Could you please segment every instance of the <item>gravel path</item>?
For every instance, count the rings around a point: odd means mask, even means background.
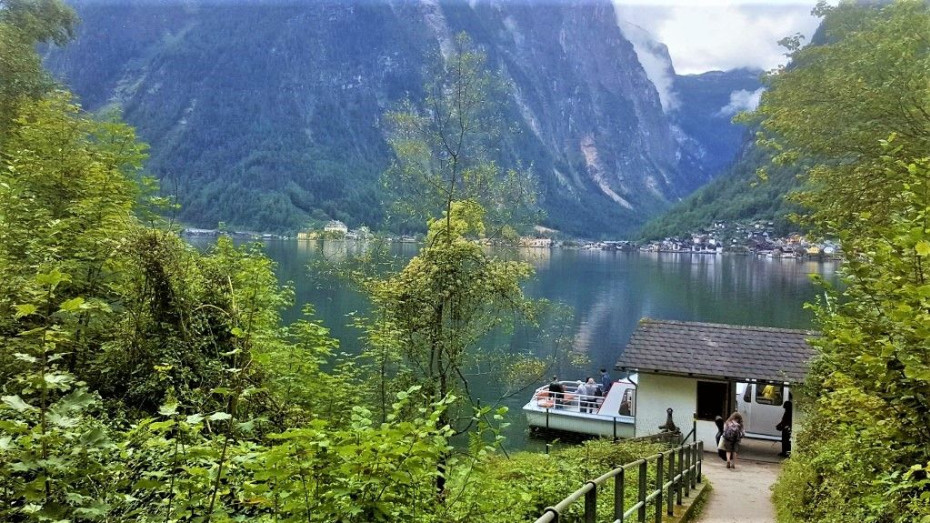
[[[702,472],[709,480],[713,487],[697,523],[775,523],[775,512],[771,500],[771,487],[774,483],[780,470],[780,463],[771,459],[764,461],[753,459],[753,456],[739,457],[736,469],[727,469],[725,461],[719,459],[715,453],[707,452],[703,463]]]

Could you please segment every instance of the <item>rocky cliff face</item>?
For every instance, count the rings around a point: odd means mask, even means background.
[[[513,81],[515,102],[527,127],[551,155],[552,173],[547,173],[559,183],[559,192],[578,196],[591,189],[610,200],[608,204],[630,211],[655,210],[670,197],[686,193],[694,184],[691,173],[678,169],[682,153],[662,108],[657,91],[646,75],[631,44],[618,29],[611,2],[586,2],[541,5],[506,2],[499,4],[481,4],[463,14],[494,25],[499,29],[479,39],[492,49]]]
[[[48,53],[47,63],[80,97],[89,110],[118,106],[152,146],[150,169],[162,179],[165,190],[177,193],[184,209],[180,218],[194,225],[215,226],[217,220],[261,230],[294,230],[312,219],[339,218],[351,224],[377,225],[383,218],[378,178],[391,159],[380,125],[383,112],[406,97],[419,98],[425,59],[461,30],[487,51],[490,63],[503,71],[511,87],[508,111],[518,130],[502,143],[502,161],[531,165],[539,184],[547,225],[581,235],[624,234],[710,178],[707,148],[683,131],[663,107],[658,90],[645,71],[632,44],[619,29],[610,0],[533,3],[497,1],[452,2],[395,0],[339,1],[164,2],[83,0],[75,5],[84,20],[78,40],[65,50]]]

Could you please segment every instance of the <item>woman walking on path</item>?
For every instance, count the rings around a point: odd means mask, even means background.
[[[743,419],[738,411],[732,414],[724,423],[723,433],[718,445],[718,450],[725,450],[727,458],[727,468],[735,469],[736,461],[739,449],[739,444],[745,433]]]

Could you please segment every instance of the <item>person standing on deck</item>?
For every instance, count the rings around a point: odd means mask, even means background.
[[[578,386],[575,391],[575,394],[577,397],[579,408],[579,412],[583,413],[587,411],[588,401],[587,379],[579,380]]]
[[[784,410],[783,416],[780,422],[776,425],[776,429],[781,431],[781,451],[778,456],[785,457],[789,457],[791,452],[791,442],[790,440],[792,432],[793,412],[793,406],[790,394],[788,400],[784,402],[783,406]]]
[[[611,387],[612,383],[613,382],[606,369],[607,368],[601,368],[600,371],[601,375],[600,380],[601,389],[604,396],[606,397],[607,393]]]
[[[564,387],[560,382],[557,376],[553,376],[551,381],[549,385],[549,394],[552,399],[554,404],[556,408],[560,408],[563,404],[565,391]]]
[[[596,396],[598,387],[593,378],[588,376],[585,381],[579,385],[578,390],[580,408],[581,412],[596,412]]]

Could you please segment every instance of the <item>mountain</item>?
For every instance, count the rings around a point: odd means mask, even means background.
[[[729,71],[715,71],[694,75],[676,76],[674,84],[678,99],[678,108],[673,114],[673,120],[682,132],[700,145],[699,157],[705,170],[715,174],[723,171],[735,162],[740,151],[751,137],[744,126],[732,124],[730,120],[740,111],[755,109],[762,91],[760,77],[763,71],[752,69],[736,69]]]
[[[364,2],[187,0],[174,2],[82,0],[73,4],[83,20],[77,40],[68,47],[46,52],[46,65],[74,91],[88,110],[119,109],[151,146],[149,168],[182,203],[181,220],[194,226],[215,227],[218,222],[265,231],[293,231],[313,220],[341,219],[351,225],[382,225],[385,217],[379,178],[392,158],[380,123],[384,113],[406,98],[420,100],[425,61],[457,33],[464,30],[488,55],[490,64],[501,70],[509,86],[505,117],[514,122],[514,132],[501,142],[500,164],[531,166],[540,190],[539,200],[547,215],[543,225],[581,236],[624,235],[708,181],[738,150],[723,137],[739,132],[726,119],[707,116],[723,107],[732,87],[728,82],[675,77],[673,83],[681,98],[675,109],[664,105],[660,90],[644,68],[645,57],[620,30],[611,0],[585,0],[534,4],[496,1],[370,0]],[[719,101],[705,102],[697,93],[718,86]]]
[[[640,63],[657,90],[663,107],[682,146],[690,151],[693,160],[697,162],[695,169],[716,175],[732,163],[748,137],[743,126],[731,123],[731,119],[738,112],[755,108],[761,94],[761,69],[738,69],[727,71],[712,71],[700,74],[677,75],[667,47],[642,28],[620,19],[619,24],[623,33],[634,46]]]

